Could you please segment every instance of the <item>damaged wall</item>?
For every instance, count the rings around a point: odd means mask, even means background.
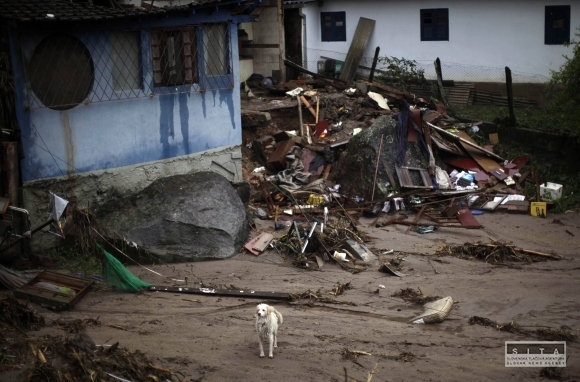
[[[324,2],[320,8],[319,2],[304,3],[303,12],[306,18],[307,40],[307,49],[347,53],[360,17],[376,20],[375,28],[363,57],[372,57],[377,46],[381,46],[381,56],[394,56],[420,61],[434,61],[438,56],[442,62],[491,67],[510,67],[512,71],[550,76],[550,70],[557,70],[565,61],[562,55],[571,53],[573,48],[560,45],[544,45],[545,5],[569,5],[573,3],[554,0],[540,0],[441,1],[398,0],[386,1],[358,0],[335,0]],[[449,41],[420,41],[420,9],[449,8]],[[339,12],[346,11],[346,29],[347,41],[321,42],[320,12]],[[577,28],[580,24],[580,7],[571,5],[570,30],[572,39]],[[308,57],[309,70],[316,72],[316,57]],[[452,78],[453,73],[444,73],[445,79],[463,80],[460,78]],[[469,81],[485,81],[485,79],[468,78]]]
[[[285,69],[282,58],[284,57],[284,40],[282,24],[281,4],[281,0],[263,0],[261,5],[257,7],[251,15],[259,19],[255,22],[242,24],[243,27],[253,29],[245,33],[251,36],[251,40],[242,40],[241,53],[242,57],[253,58],[253,72],[268,77],[270,76],[279,81],[285,80]]]

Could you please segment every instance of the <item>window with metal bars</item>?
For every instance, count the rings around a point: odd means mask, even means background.
[[[174,29],[161,29],[151,30],[151,46],[153,66],[153,77],[155,87],[172,86],[191,84],[197,83],[197,68],[195,36],[197,31],[197,27],[186,27]]]

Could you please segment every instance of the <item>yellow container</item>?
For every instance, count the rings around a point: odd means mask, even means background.
[[[547,203],[545,202],[531,202],[530,212],[532,216],[541,217],[545,218],[547,214],[546,207]]]

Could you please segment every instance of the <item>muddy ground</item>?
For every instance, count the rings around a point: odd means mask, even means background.
[[[404,258],[401,278],[379,272],[377,262],[359,274],[349,273],[333,262],[327,262],[319,272],[295,268],[289,259],[272,250],[258,256],[243,252],[228,260],[152,267],[166,277],[202,279],[204,283],[265,291],[297,293],[319,290],[336,303],[321,303],[313,299],[293,302],[270,301],[284,315],[274,359],[259,358],[253,315],[258,299],[203,296],[161,292],[133,294],[104,290],[91,291],[72,310],[56,313],[34,305],[49,320],[98,318],[102,325],[87,328],[87,333],[99,344],[118,342],[127,349],[144,351],[158,366],[183,373],[186,381],[340,381],[350,380],[367,381],[369,371],[376,366],[372,381],[518,381],[542,379],[539,368],[504,368],[504,341],[509,340],[536,340],[536,336],[510,333],[468,323],[471,316],[479,316],[503,323],[513,321],[530,331],[543,327],[558,329],[564,324],[578,335],[580,312],[580,254],[580,214],[550,215],[544,219],[521,215],[496,213],[476,217],[485,228],[478,230],[444,228],[428,234],[406,233],[407,225],[368,229],[369,220],[361,219],[361,228],[370,239],[366,244],[377,253],[389,249],[411,253]],[[510,240],[519,247],[562,255],[562,260],[508,266],[434,255],[440,245],[491,240]],[[404,288],[419,288],[426,295],[450,296],[456,301],[450,315],[443,323],[429,325],[409,324],[409,320],[423,311],[421,306],[390,296]],[[561,376],[567,380],[580,380],[579,342],[567,342],[568,362]],[[130,267],[142,280],[161,285],[176,285],[140,267]],[[0,381],[17,380],[27,372],[25,368],[0,375]],[[353,288],[336,297],[329,293],[336,284],[349,282]],[[28,336],[65,335],[59,329],[47,327]],[[272,221],[258,221],[258,230],[272,230]],[[353,358],[342,355],[348,350],[371,353]]]

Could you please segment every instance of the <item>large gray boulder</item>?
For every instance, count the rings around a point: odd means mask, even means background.
[[[125,198],[110,202],[97,209],[96,213],[100,223],[109,229],[121,235],[127,240],[136,244],[164,262],[182,262],[212,259],[223,259],[233,256],[240,249],[247,239],[249,230],[244,206],[235,190],[225,178],[213,172],[198,172],[192,174],[172,176],[157,180],[140,192]]]

